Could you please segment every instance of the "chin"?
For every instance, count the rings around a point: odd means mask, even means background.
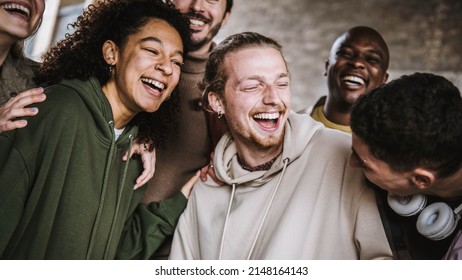
[[[258,145],[260,145],[260,147],[266,148],[270,148],[277,147],[283,144],[283,135],[279,135],[272,135],[267,137],[261,138],[260,137],[260,141],[257,141]]]
[[[140,112],[143,112],[152,113],[158,110],[160,106],[161,105],[155,104],[149,104],[143,103],[145,104],[141,104],[144,106],[139,106],[140,110]]]
[[[159,106],[158,106],[154,108],[151,107],[144,110],[144,111],[148,113],[152,113],[156,112],[159,108]]]

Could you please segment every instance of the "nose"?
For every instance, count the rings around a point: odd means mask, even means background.
[[[350,59],[350,63],[355,66],[353,67],[360,68],[364,68],[365,66],[365,60],[363,56],[359,55],[355,55]]]
[[[168,76],[172,74],[173,72],[173,67],[171,62],[169,61],[164,61],[156,64],[154,68],[156,68],[154,69],[163,73],[163,74]]]
[[[263,103],[268,105],[272,105],[279,104],[281,101],[278,91],[276,88],[276,86],[267,85],[264,94],[263,99]]]
[[[204,5],[203,1],[205,0],[193,0],[190,6],[190,9],[195,12],[201,12],[205,11],[203,9],[203,3]]]

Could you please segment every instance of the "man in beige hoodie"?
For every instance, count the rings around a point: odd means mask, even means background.
[[[385,259],[393,257],[378,212],[373,191],[367,188],[362,174],[348,165],[351,142],[349,135],[325,128],[319,123],[291,111],[290,75],[279,44],[271,39],[256,33],[247,32],[230,36],[212,51],[206,69],[204,82],[206,101],[219,117],[225,116],[230,132],[222,137],[215,150],[213,165],[217,176],[225,185],[220,186],[210,179],[196,184],[186,209],[179,222],[174,238],[170,259]]]

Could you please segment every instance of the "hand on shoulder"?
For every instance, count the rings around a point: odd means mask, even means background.
[[[23,117],[36,115],[38,112],[38,108],[34,107],[26,107],[33,104],[44,101],[46,98],[43,88],[35,88],[20,93],[12,98],[2,106],[0,108],[0,132],[12,130],[25,127],[27,125],[27,121],[21,118]]]

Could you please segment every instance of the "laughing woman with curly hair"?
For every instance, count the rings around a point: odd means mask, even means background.
[[[153,144],[161,143],[165,128],[170,127],[169,114],[174,112],[174,105],[169,98],[178,82],[184,53],[189,42],[188,21],[168,2],[149,0],[106,0],[88,8],[74,25],[77,30],[60,42],[46,54],[37,77],[37,82],[43,85],[48,99],[38,105],[40,114],[28,120],[30,125],[21,129],[0,134],[0,243],[0,257],[7,259],[86,259],[149,258],[166,236],[172,234],[178,218],[185,206],[191,184],[186,185],[183,192],[167,200],[147,205],[139,204],[143,188],[134,190],[135,181],[142,168],[140,159],[122,160],[122,155],[132,148],[134,139]]]

